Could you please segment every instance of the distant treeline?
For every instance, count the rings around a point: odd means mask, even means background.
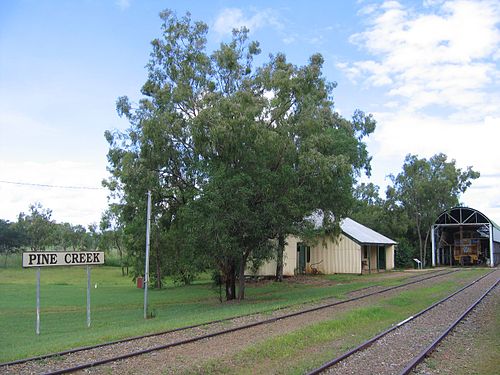
[[[51,250],[70,251],[92,251],[99,250],[109,252],[116,249],[120,265],[126,266],[126,256],[122,244],[120,229],[114,227],[112,215],[108,211],[103,214],[100,224],[92,224],[85,227],[81,225],[75,225],[68,223],[58,223],[52,219],[52,210],[45,208],[39,203],[30,205],[28,214],[21,211],[16,222],[0,219],[0,251],[4,257],[4,267],[7,263],[7,257],[22,250],[37,251]]]

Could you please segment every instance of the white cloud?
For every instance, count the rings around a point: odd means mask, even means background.
[[[107,189],[69,189],[50,187],[22,185],[0,182],[0,204],[1,218],[15,221],[19,212],[28,212],[30,203],[40,202],[44,207],[53,210],[52,218],[59,222],[67,222],[86,225],[95,222],[99,222],[101,213],[107,208]],[[4,181],[46,185],[100,188],[102,179],[106,176],[106,172],[101,168],[88,163],[82,163],[63,161],[43,163],[37,162],[12,162],[0,161],[0,168],[2,172],[0,180]]]
[[[387,96],[390,101],[398,100],[409,110],[415,111],[425,109],[431,105],[452,108],[457,118],[457,113],[470,119],[480,119],[487,115],[498,115],[500,110],[496,104],[500,99],[498,92],[499,82],[499,72],[495,61],[498,57],[500,46],[500,31],[496,26],[500,21],[500,5],[492,1],[426,1],[426,13],[417,13],[395,1],[386,1],[375,10],[371,4],[365,12],[370,16],[369,26],[365,31],[352,35],[350,41],[371,54],[374,58],[350,63],[337,64],[354,83],[362,80],[368,85],[378,87],[388,87]]]
[[[214,23],[213,30],[220,35],[226,35],[231,34],[232,30],[240,28],[244,26],[248,28],[252,32],[265,27],[270,26],[276,29],[280,29],[283,27],[272,9],[266,9],[254,12],[254,14],[250,16],[246,16],[242,10],[238,8],[225,8],[220,13]]]
[[[378,122],[377,129],[368,142],[370,152],[373,156],[372,168],[373,166],[372,181],[380,186],[385,186],[390,182],[385,178],[389,174],[398,174],[401,169],[405,155],[410,153],[427,158],[441,152],[446,154],[449,159],[455,159],[458,167],[464,169],[468,166],[481,173],[480,179],[475,180],[462,199],[465,204],[478,209],[496,221],[500,223],[500,212],[498,188],[500,184],[500,168],[498,148],[498,139],[500,139],[500,118],[488,117],[479,122],[458,122],[425,115],[401,111],[396,113],[384,112],[374,114]]]
[[[497,189],[500,184],[500,168],[498,146],[500,135],[500,73],[498,66],[500,43],[500,3],[488,0],[480,1],[459,0],[455,1],[425,0],[422,11],[395,1],[387,1],[376,6],[370,5],[359,14],[369,19],[367,29],[351,36],[350,41],[370,56],[363,60],[337,63],[337,67],[356,84],[361,83],[365,88],[376,88],[378,92],[385,92],[374,114],[378,124],[377,129],[368,142],[369,151],[373,155],[371,180],[383,188],[390,183],[386,175],[399,173],[405,156],[409,153],[428,158],[438,153],[445,153],[449,159],[455,159],[459,168],[470,166],[481,173],[481,178],[475,181],[462,198],[463,203],[480,210],[494,220],[500,223],[500,196]]]
[[[414,153],[428,157],[438,152],[442,152],[455,159],[463,165],[473,165],[479,168],[481,172],[488,174],[500,173],[497,144],[500,137],[500,118],[486,118],[483,122],[471,123],[464,123],[446,120],[440,118],[405,112],[397,113],[375,113],[375,117],[379,123],[378,129],[373,135],[373,140],[383,146],[375,155],[386,159],[409,153]]]

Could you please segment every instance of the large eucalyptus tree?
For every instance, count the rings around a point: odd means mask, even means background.
[[[227,299],[244,298],[245,284],[244,273],[249,264],[273,257],[275,249],[273,239],[277,239],[282,252],[286,235],[299,232],[304,225],[303,219],[317,210],[323,210],[326,228],[335,229],[352,204],[352,185],[363,169],[369,172],[369,158],[363,139],[375,129],[374,119],[357,110],[350,122],[335,112],[332,97],[335,84],[327,82],[322,72],[323,57],[314,54],[307,65],[298,67],[288,62],[283,54],[271,55],[267,63],[257,68],[253,58],[260,53],[259,43],[249,41],[247,29],[234,30],[231,41],[222,43],[213,53],[207,53],[206,38],[208,28],[204,23],[192,21],[189,14],[181,18],[169,11],[163,11],[162,38],[155,39],[148,68],[148,79],[142,89],[143,98],[135,108],[126,97],[118,99],[118,112],[129,119],[131,126],[126,132],[105,133],[111,148],[108,157],[111,176],[105,183],[121,201],[125,231],[136,233],[131,244],[138,260],[143,256],[144,194],[148,189],[153,191],[154,210],[153,251],[158,281],[167,262],[176,263],[175,269],[214,267],[225,282]]]

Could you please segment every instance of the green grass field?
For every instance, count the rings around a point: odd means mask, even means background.
[[[174,286],[171,282],[162,290],[150,290],[150,311],[154,311],[155,319],[143,320],[143,290],[136,288],[130,277],[122,277],[120,267],[92,267],[91,312],[92,324],[90,328],[86,328],[86,267],[41,268],[41,331],[38,337],[35,332],[36,306],[36,269],[0,268],[0,358],[0,362],[8,361],[121,338],[189,325],[248,313],[270,311],[281,307],[308,302],[331,296],[342,298],[350,291],[370,285],[396,285],[412,274],[396,278],[390,277],[390,272],[377,276],[342,275],[318,276],[319,280],[324,279],[334,281],[336,285],[326,285],[322,283],[280,283],[268,282],[247,284],[247,300],[241,302],[219,303],[218,291],[212,287],[210,280],[206,277],[189,286]],[[469,274],[479,275],[487,270],[470,270]]]

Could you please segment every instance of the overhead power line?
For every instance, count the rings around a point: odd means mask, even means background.
[[[32,183],[22,182],[10,181],[0,180],[0,184],[1,183],[16,185],[29,186],[36,187],[53,188],[64,189],[85,190],[105,190],[105,188],[99,187],[74,186],[53,185],[47,184]]]

